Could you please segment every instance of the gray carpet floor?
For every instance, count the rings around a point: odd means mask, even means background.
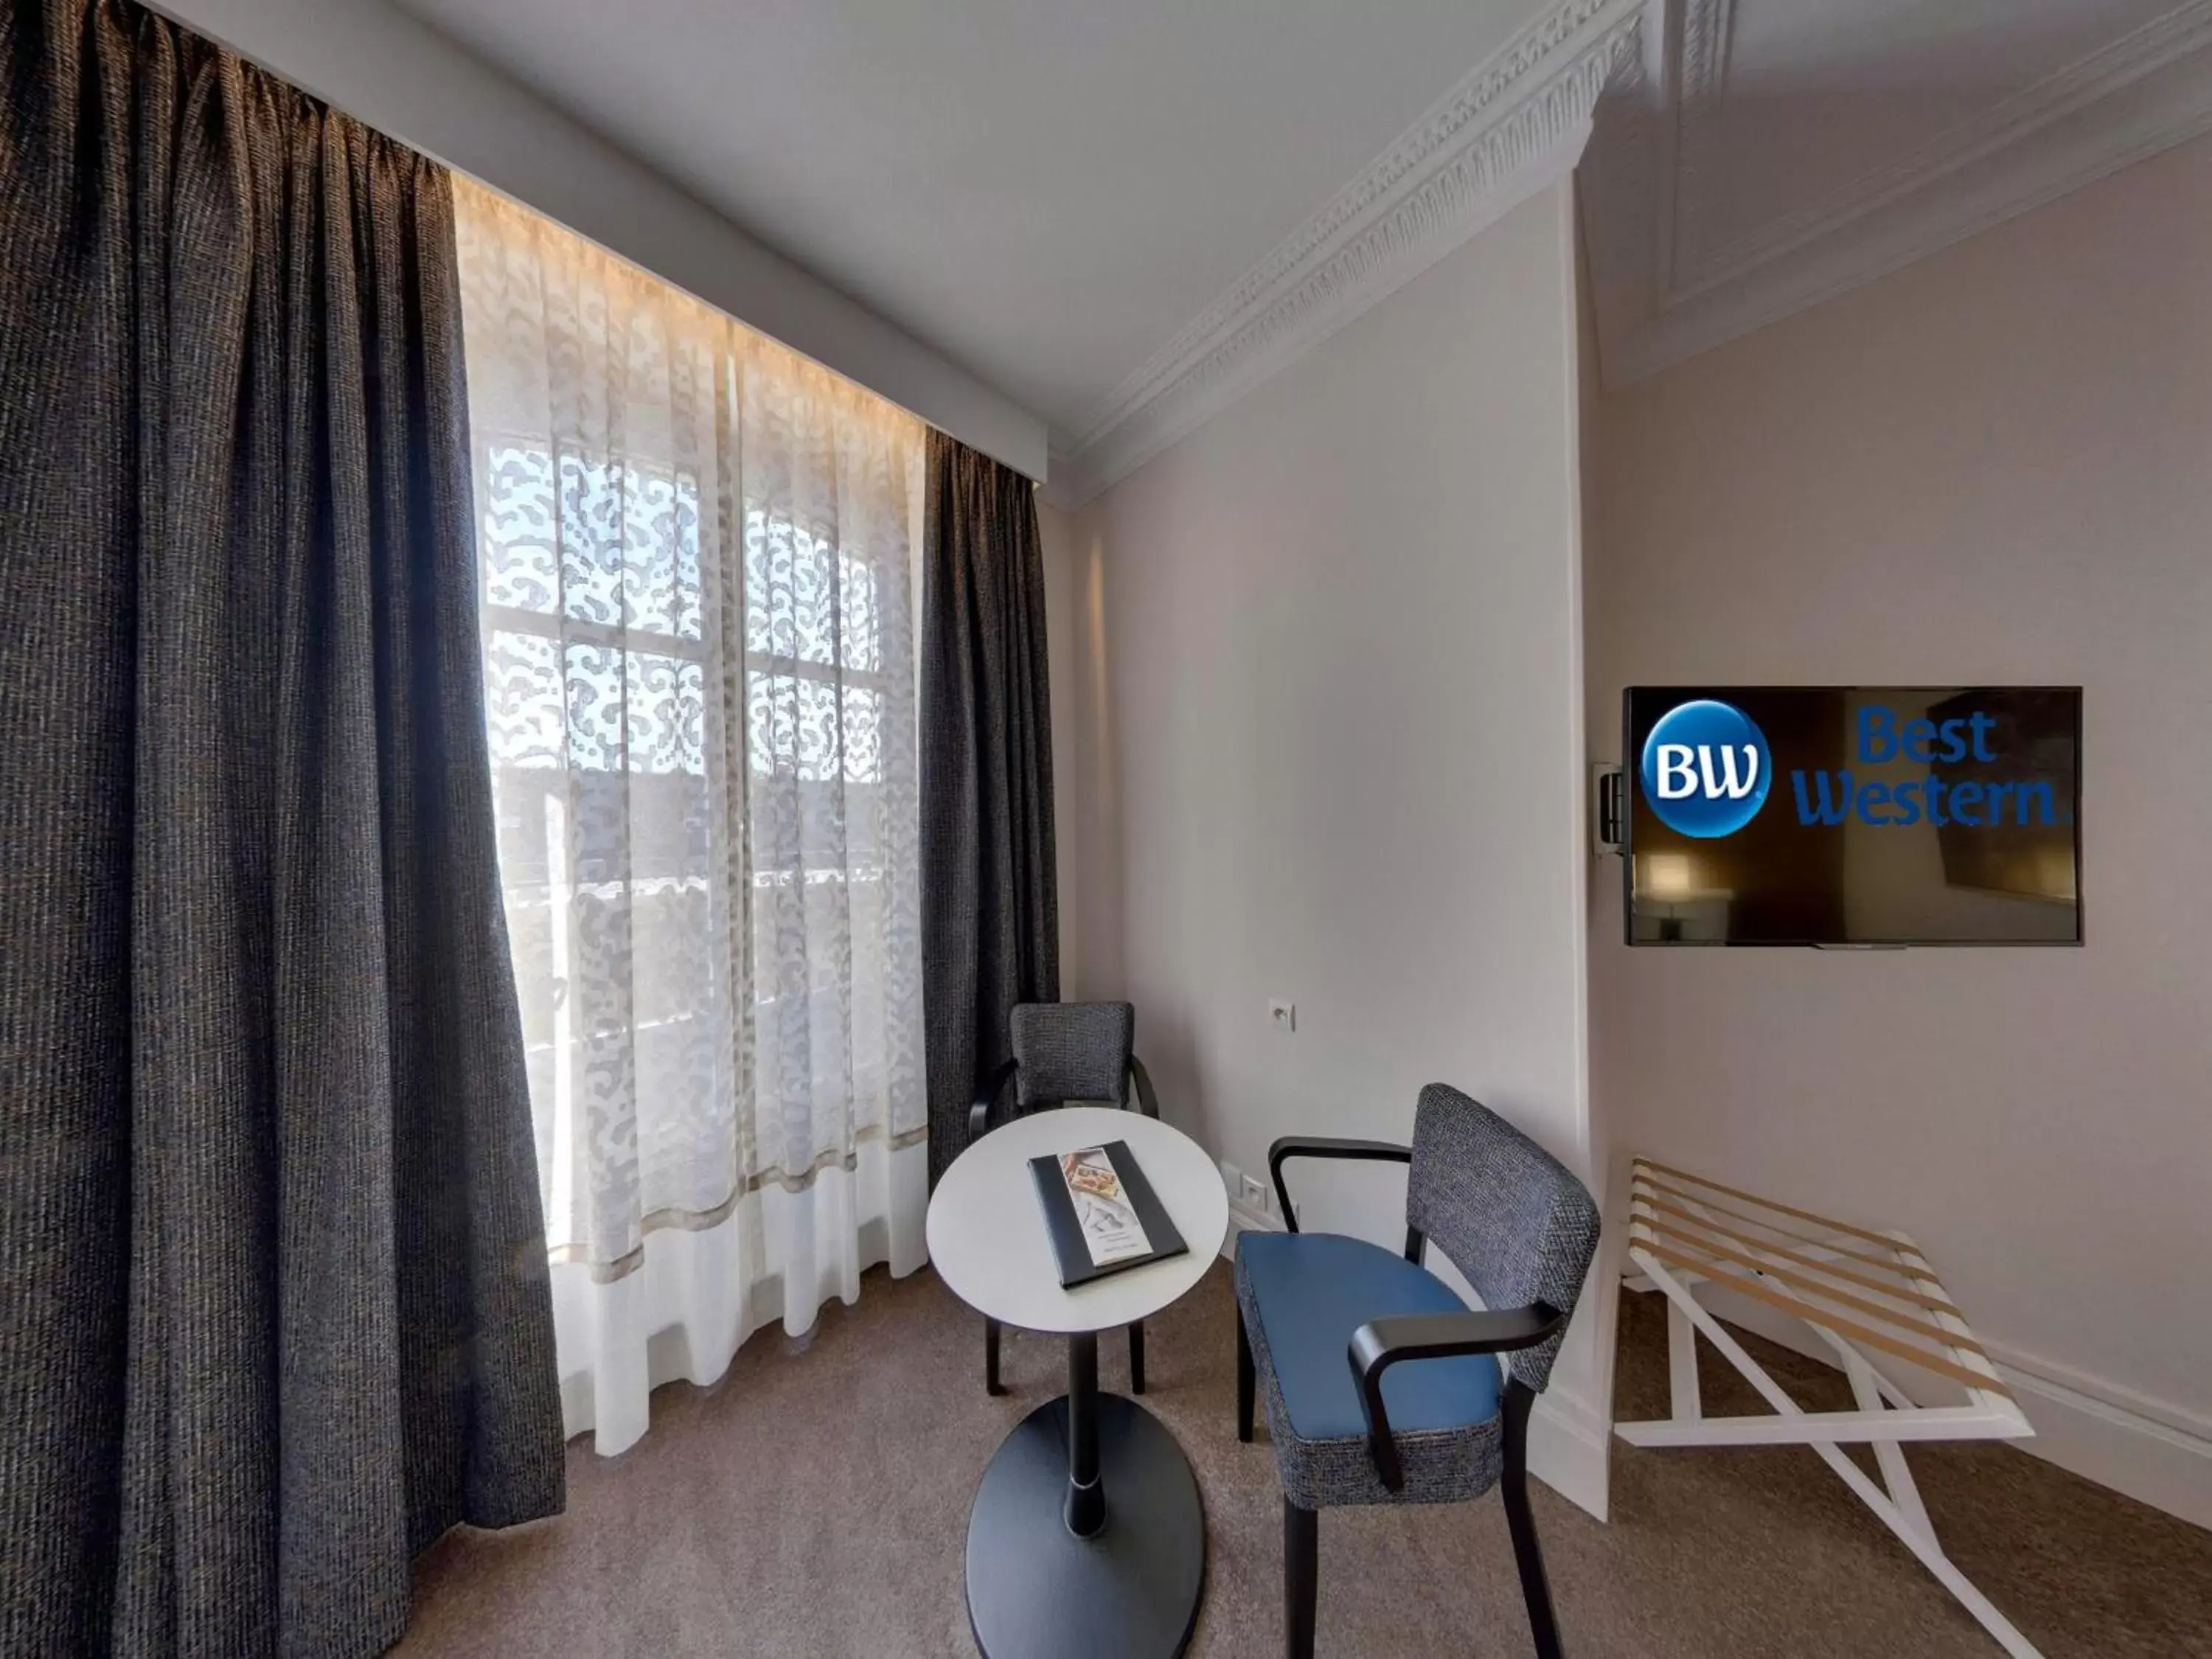
[[[971,1656],[961,1583],[966,1516],[975,1478],[1011,1425],[1065,1386],[1062,1344],[1009,1332],[1004,1399],[982,1393],[980,1322],[927,1271],[899,1282],[874,1272],[856,1305],[830,1307],[804,1341],[761,1333],[713,1389],[674,1385],[655,1395],[652,1432],[618,1459],[571,1445],[568,1514],[504,1534],[455,1532],[418,1563],[408,1659],[475,1656]],[[1533,1494],[1564,1635],[1575,1659],[1723,1659],[1798,1656],[1990,1659],[2000,1650],[1807,1449],[1644,1451],[1614,1445],[1612,1524],[1602,1526],[1539,1485]],[[1949,1555],[2051,1659],[2170,1659],[2212,1655],[2212,1537],[2003,1445],[1917,1447],[1907,1454]],[[1326,1512],[1321,1522],[1320,1653],[1341,1656],[1524,1656],[1530,1652],[1503,1512],[1494,1496],[1471,1506]],[[1196,1467],[1207,1512],[1210,1552],[1206,1598],[1191,1652],[1206,1659],[1280,1654],[1280,1503],[1264,1427],[1250,1447],[1235,1440],[1232,1301],[1225,1265],[1148,1327],[1148,1406],[1172,1429]],[[1664,1319],[1656,1297],[1624,1297],[1616,1406],[1624,1419],[1665,1414]],[[1750,1337],[1746,1340],[1808,1407],[1850,1405],[1839,1376]],[[1762,1408],[1723,1361],[1701,1344],[1708,1412]],[[1102,1383],[1126,1389],[1126,1349],[1102,1340]]]

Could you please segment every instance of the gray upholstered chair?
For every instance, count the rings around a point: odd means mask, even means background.
[[[1133,1088],[1136,1103],[1146,1115],[1157,1119],[1160,1115],[1149,1076],[1133,1052],[1133,1006],[1127,1003],[1090,1002],[1017,1005],[1009,1018],[1012,1058],[997,1068],[978,1091],[969,1115],[969,1142],[985,1133],[1010,1081],[1018,1115],[1060,1106],[1069,1102],[1097,1102],[1127,1109]],[[997,1321],[985,1318],[987,1391],[994,1395],[1005,1393],[1000,1382],[1001,1328]],[[1132,1393],[1145,1392],[1143,1328],[1140,1321],[1128,1327]]]
[[[1255,1388],[1263,1401],[1284,1493],[1286,1654],[1305,1659],[1313,1654],[1317,1574],[1317,1511],[1328,1505],[1455,1502],[1476,1498],[1500,1484],[1537,1654],[1553,1659],[1561,1650],[1526,1491],[1526,1425],[1535,1395],[1543,1389],[1596,1248],[1600,1212],[1583,1185],[1547,1152],[1476,1101],[1442,1084],[1420,1091],[1412,1147],[1360,1140],[1285,1137],[1270,1149],[1270,1166],[1288,1233],[1241,1232],[1237,1257],[1239,1440],[1252,1439]],[[1404,1255],[1352,1237],[1298,1233],[1281,1166],[1300,1156],[1409,1163]],[[1487,1311],[1474,1311],[1420,1263],[1426,1242],[1438,1245],[1484,1300]]]

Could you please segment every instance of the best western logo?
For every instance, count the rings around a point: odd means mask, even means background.
[[[1771,781],[1771,754],[1759,726],[1733,705],[1702,699],[1678,705],[1654,725],[1644,747],[1638,772],[1647,799],[1662,821],[1685,836],[1716,839],[1747,825],[1766,801]],[[1838,825],[1854,821],[1870,827],[2028,825],[2071,823],[2070,812],[2060,809],[2051,780],[1944,779],[1933,772],[1904,780],[1863,779],[1847,769],[1832,771],[1795,769],[1790,786],[1800,824]],[[1994,742],[1997,721],[1980,712],[1938,722],[1872,704],[1859,710],[1854,726],[1856,764],[1871,767],[1901,762],[1923,766],[1996,763],[2001,757]]]
[[[1713,839],[1732,834],[1747,823],[1765,803],[1771,786],[1771,757],[1766,741],[1755,723],[1733,706],[1711,700],[1698,700],[1676,706],[1656,723],[1644,744],[1639,771],[1645,794],[1662,822],[1683,835]]]

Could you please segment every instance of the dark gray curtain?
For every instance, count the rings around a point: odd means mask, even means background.
[[[1032,483],[1020,474],[933,430],[929,441],[921,685],[921,873],[932,1182],[965,1145],[967,1113],[976,1083],[1008,1056],[1008,1015],[1017,1003],[1059,999],[1058,933],[1050,719],[1042,555]]]
[[[557,1386],[524,1063],[500,912],[479,683],[470,479],[448,179],[438,167],[132,5],[11,0],[0,27],[0,1652],[237,1656],[380,1652],[404,1624],[410,1553],[459,1520],[495,1526],[556,1511],[562,1499]]]

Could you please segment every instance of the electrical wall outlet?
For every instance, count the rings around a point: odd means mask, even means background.
[[[1294,1003],[1286,1000],[1270,1000],[1268,1011],[1272,1026],[1278,1031],[1286,1033],[1293,1032],[1296,1028],[1296,1010]]]
[[[1224,1158],[1217,1161],[1231,1203],[1249,1217],[1264,1218],[1270,1217],[1272,1208],[1270,1188],[1260,1178],[1247,1175]]]

